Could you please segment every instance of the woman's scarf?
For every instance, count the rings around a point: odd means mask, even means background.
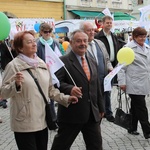
[[[39,39],[42,44],[45,45],[45,43],[48,43],[49,46],[51,46],[53,42],[53,40],[50,36],[50,39],[46,40],[42,38],[44,37],[40,37]]]
[[[29,65],[33,67],[37,67],[39,63],[37,59],[37,56],[35,52],[34,57],[35,58],[30,58],[25,55],[20,53],[18,56],[18,58],[19,58],[24,61]]]

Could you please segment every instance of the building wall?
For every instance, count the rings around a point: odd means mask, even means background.
[[[135,0],[133,0],[133,8],[132,15],[133,15],[138,19],[140,19],[140,11],[138,9],[143,7],[146,6],[150,5],[150,0],[143,0],[143,4],[137,4],[139,3]]]
[[[82,0],[75,0],[70,2],[70,0],[66,0],[65,2],[66,4],[66,8],[65,13],[66,11],[66,17],[67,19],[74,18],[74,15],[69,12],[69,10],[75,10],[92,11],[97,11],[101,12],[102,11],[106,8],[110,8],[108,9],[112,12],[120,11],[122,12],[129,13],[129,15],[132,11],[132,3],[131,1],[133,0],[90,0],[86,1]]]
[[[60,0],[60,2],[57,0],[59,2],[48,1],[44,1],[26,0],[0,0],[0,10],[1,12],[5,11],[10,12],[17,16],[19,18],[54,18],[56,20],[62,20],[63,18],[63,4],[62,0]]]
[[[130,3],[131,5],[131,0],[90,0],[92,1],[88,0],[90,1],[75,0],[70,3],[70,0],[66,0],[66,4],[68,8],[72,8],[70,7],[74,8],[79,7],[83,10],[87,9],[88,8],[93,11],[96,10],[94,11],[102,10],[107,7],[108,8],[113,11],[115,10],[119,11],[119,10],[124,12],[128,12],[131,11],[132,7],[131,9]]]

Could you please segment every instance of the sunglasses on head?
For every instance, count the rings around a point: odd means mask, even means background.
[[[44,34],[51,33],[51,31],[43,31]]]

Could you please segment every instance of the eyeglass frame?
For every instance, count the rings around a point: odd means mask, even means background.
[[[50,30],[48,31],[41,31],[45,34],[53,32]]]
[[[147,37],[147,35],[138,35],[137,37],[142,39]]]

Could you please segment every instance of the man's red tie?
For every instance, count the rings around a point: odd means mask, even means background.
[[[82,67],[88,79],[89,81],[90,79],[90,73],[88,65],[84,57],[83,56],[81,57],[82,63]]]

